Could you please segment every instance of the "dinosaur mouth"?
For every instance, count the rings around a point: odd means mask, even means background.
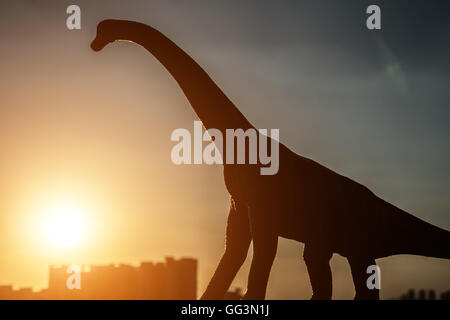
[[[92,49],[92,50],[96,51],[100,51],[104,46],[96,37],[91,43],[91,45],[90,45]]]
[[[114,41],[105,41],[104,39],[100,39],[97,37],[92,41],[90,47],[91,45],[92,50],[97,51],[98,51],[102,50],[105,46]]]
[[[91,48],[95,51],[99,51],[103,49],[108,44],[116,41],[125,42],[135,43],[134,41],[128,40],[103,40],[96,37],[91,43]]]

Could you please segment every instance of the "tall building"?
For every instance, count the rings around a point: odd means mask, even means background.
[[[164,299],[171,300],[194,300],[197,296],[197,260],[190,258],[175,259],[168,257],[164,263],[143,262],[137,267],[126,264],[102,266],[91,266],[89,271],[81,266],[79,275],[68,272],[68,266],[50,267],[49,274],[49,288],[35,293],[29,288],[15,290],[10,286],[0,286],[0,299],[66,299],[70,300],[83,299],[99,299],[114,300],[118,299],[133,300],[160,300]],[[79,278],[80,289],[69,289],[68,284],[77,282]]]

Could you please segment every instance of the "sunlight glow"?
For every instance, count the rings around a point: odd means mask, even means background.
[[[85,233],[86,226],[83,220],[83,215],[85,215],[85,210],[80,206],[76,204],[68,202],[54,204],[48,208],[47,207],[45,214],[46,218],[44,227],[46,235],[53,245],[60,247],[73,247],[83,240],[83,237]]]

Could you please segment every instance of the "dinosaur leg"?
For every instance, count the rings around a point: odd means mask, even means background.
[[[330,267],[329,262],[333,254],[327,250],[324,250],[320,248],[317,248],[313,245],[305,245],[303,255],[307,268],[309,275],[313,293],[311,300],[331,300],[332,296],[332,276]]]
[[[251,239],[248,219],[248,215],[246,206],[232,200],[228,220],[226,235],[226,249],[214,274],[205,292],[200,299],[206,300],[221,299],[222,300],[237,272],[240,268],[246,258]]]
[[[248,281],[248,289],[245,295],[244,299],[249,300],[261,300],[265,299],[267,284],[271,268],[276,254],[278,241],[278,236],[274,231],[274,224],[262,218],[263,216],[267,216],[262,212],[256,212],[257,208],[251,207],[249,213],[253,246],[253,256]]]
[[[355,288],[355,300],[379,300],[379,290],[375,288],[370,290],[367,285],[367,280],[370,275],[367,272],[367,267],[371,265],[376,265],[375,260],[370,258],[350,257],[348,259],[351,269],[354,284]]]

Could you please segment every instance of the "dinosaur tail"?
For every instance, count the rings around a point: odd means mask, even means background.
[[[387,255],[398,254],[407,254],[418,255],[446,259],[450,259],[450,232],[433,225],[418,218],[398,208],[393,205],[382,200],[382,211],[387,214],[382,214],[385,228],[383,246],[390,249]]]

